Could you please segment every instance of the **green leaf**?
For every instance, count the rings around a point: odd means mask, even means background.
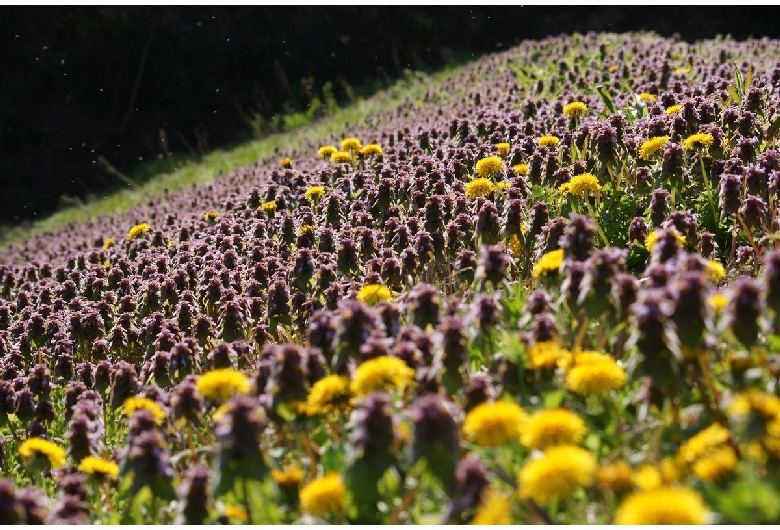
[[[613,114],[617,112],[617,110],[611,97],[607,89],[602,85],[597,85],[596,89],[598,93],[604,102],[607,109],[609,113]]]

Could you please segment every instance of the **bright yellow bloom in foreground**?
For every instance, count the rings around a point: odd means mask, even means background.
[[[500,401],[493,403],[482,403],[470,411],[466,417],[463,427],[464,437],[482,447],[496,447],[520,440],[522,426],[527,418],[525,411],[517,403],[506,401]]]
[[[496,156],[489,156],[491,157],[483,158],[476,163],[475,170],[478,176],[484,178],[488,178],[496,174],[501,173],[504,171],[503,163],[500,157]]]
[[[710,482],[718,482],[730,474],[736,469],[738,460],[735,450],[730,446],[723,446],[713,451],[706,456],[696,461],[692,466],[694,475],[703,481]]]
[[[466,189],[465,193],[467,197],[472,199],[485,196],[493,192],[495,188],[492,182],[487,178],[476,178],[468,183]]]
[[[35,437],[25,440],[19,447],[19,451],[21,456],[26,459],[30,459],[38,456],[47,460],[52,468],[59,468],[65,465],[66,459],[66,454],[64,449],[55,443],[42,438]]]
[[[145,223],[140,224],[136,225],[131,228],[128,233],[128,239],[135,239],[152,230],[152,228],[149,224]]]
[[[315,185],[308,188],[303,196],[308,200],[318,199],[321,198],[325,191],[324,187],[319,185]]]
[[[597,178],[593,175],[589,173],[584,173],[571,178],[565,191],[571,194],[579,197],[583,197],[597,193],[601,191],[601,186]],[[559,191],[564,192],[559,187]]]
[[[727,296],[721,292],[716,292],[709,296],[707,300],[708,303],[717,313],[727,306],[729,300]]]
[[[726,272],[724,266],[719,262],[715,260],[710,260],[707,264],[706,272],[707,272],[710,279],[716,282],[723,280],[726,276]]]
[[[414,379],[415,371],[411,368],[400,358],[389,356],[382,356],[365,361],[359,365],[355,372],[354,379],[351,384],[351,390],[354,395],[361,397],[376,391],[403,391]]]
[[[130,397],[123,402],[122,407],[122,411],[126,416],[131,417],[136,412],[140,410],[149,410],[154,416],[155,420],[158,425],[162,425],[165,421],[167,416],[163,408],[153,400],[143,397]]]
[[[361,288],[357,295],[357,299],[367,305],[373,306],[381,302],[390,301],[393,299],[392,292],[386,286],[379,284],[373,284],[371,285],[366,285]]]
[[[383,149],[377,144],[369,144],[361,148],[359,152],[362,156],[372,156],[379,155],[383,153]]]
[[[665,109],[666,114],[669,115],[677,113],[681,110],[681,105],[677,104],[676,105],[672,105],[669,107]]]
[[[476,510],[475,516],[469,524],[472,525],[508,525],[512,524],[511,511],[509,499],[494,489],[490,489],[483,494],[482,500]]]
[[[277,205],[275,201],[269,201],[262,204],[261,207],[265,212],[272,212],[276,211],[277,207]]]
[[[204,219],[207,221],[211,222],[215,221],[218,217],[218,212],[214,211],[209,211],[204,214]]]
[[[554,148],[558,146],[561,140],[557,137],[552,135],[546,135],[539,138],[538,143],[543,146]]]
[[[114,480],[118,478],[119,467],[115,462],[92,456],[89,456],[82,459],[78,467],[78,470],[89,475],[100,475],[107,476]]]
[[[729,432],[727,428],[718,423],[714,423],[690,438],[681,446],[678,452],[678,459],[684,463],[689,464],[700,458],[716,447],[726,443],[729,439]]]
[[[621,525],[683,525],[704,524],[704,518],[707,508],[698,492],[687,488],[677,488],[663,487],[657,489],[637,492],[627,497],[618,508],[613,523]]]
[[[547,341],[543,342],[538,342],[528,349],[527,355],[533,369],[553,368],[562,360],[570,356],[570,353],[556,342],[552,341]]]
[[[581,352],[574,355],[567,369],[566,378],[566,385],[568,389],[576,393],[597,395],[622,388],[627,380],[627,375],[624,369],[611,356],[597,352]]]
[[[639,94],[639,97],[641,101],[648,102],[656,102],[658,98],[654,95],[649,93],[644,92]]]
[[[557,272],[563,263],[564,255],[563,249],[557,249],[544,254],[534,266],[532,274],[533,278],[537,278],[541,276],[545,276],[549,273],[553,272]]]
[[[527,175],[529,169],[527,163],[521,163],[512,167],[512,168],[515,172],[518,175],[523,176]]]
[[[307,410],[310,415],[315,415],[326,414],[343,410],[349,405],[351,400],[350,381],[348,377],[337,375],[329,375],[317,381],[312,387],[307,399]]]
[[[336,147],[332,146],[323,146],[318,149],[318,156],[323,159],[330,159],[333,154],[337,152]]]
[[[115,243],[115,239],[112,237],[108,237],[103,244],[103,249],[107,250],[113,247]]]
[[[507,142],[501,142],[495,145],[501,157],[505,157],[509,154],[510,148],[510,144]]]
[[[342,481],[341,476],[337,473],[328,473],[321,478],[313,481],[301,490],[299,496],[301,510],[317,517],[322,517],[328,514],[337,514],[341,512],[345,509],[346,489]]]
[[[652,137],[645,141],[641,146],[639,152],[640,159],[644,160],[648,160],[661,150],[670,139],[670,136],[664,136]]]
[[[345,151],[338,151],[331,156],[331,161],[338,163],[352,163],[352,156],[349,152]]]
[[[683,144],[684,150],[697,150],[707,148],[714,144],[714,139],[712,135],[708,133],[698,133],[690,136],[684,140]]]
[[[545,449],[552,446],[561,445],[575,445],[579,443],[587,432],[584,421],[576,414],[566,409],[559,408],[539,411],[530,416],[524,424],[520,442],[529,449]]]
[[[582,102],[573,102],[564,106],[563,111],[564,115],[571,118],[576,118],[581,117],[585,115],[587,111],[587,105]]]
[[[347,138],[342,141],[340,145],[341,151],[350,152],[357,152],[363,147],[359,139],[352,137],[354,138]]]
[[[602,488],[616,493],[622,493],[632,488],[632,470],[628,463],[624,460],[619,460],[600,467],[597,472],[596,477],[598,485]]]
[[[591,486],[594,482],[597,469],[597,459],[591,452],[576,446],[565,445],[553,447],[547,450],[541,458],[528,461],[518,473],[518,493],[521,499],[530,498],[541,505],[546,505],[556,499],[565,499],[571,497],[579,488]]]
[[[199,377],[196,383],[196,388],[201,395],[210,400],[219,402],[227,400],[235,395],[247,395],[252,387],[248,378],[243,372],[230,368],[212,370]]]

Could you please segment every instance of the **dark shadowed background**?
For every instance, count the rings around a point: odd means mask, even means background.
[[[210,149],[286,127],[280,116],[305,109],[315,100],[343,103],[389,85],[407,70],[430,70],[486,52],[504,49],[525,40],[572,32],[646,30],[690,40],[729,34],[735,38],[778,36],[780,8],[774,7],[599,7],[303,7],[0,7],[0,220],[7,224],[41,216],[61,205],[126,185],[122,175],[131,175],[142,161],[168,157],[196,157]]]

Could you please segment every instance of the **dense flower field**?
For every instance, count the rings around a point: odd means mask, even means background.
[[[780,249],[777,235],[780,182],[780,41],[682,43],[641,34],[554,37],[483,58],[391,112],[377,112],[319,145],[281,145],[279,158],[220,177],[210,186],[170,194],[120,215],[62,229],[8,248],[0,266],[0,429],[0,521],[23,523],[576,523],[780,523]]]

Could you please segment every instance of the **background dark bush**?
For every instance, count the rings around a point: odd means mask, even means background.
[[[250,135],[273,130],[275,115],[302,109],[330,82],[333,94],[341,102],[389,84],[407,69],[431,69],[456,60],[518,44],[521,40],[574,32],[647,30],[691,40],[729,34],[736,38],[778,36],[777,7],[490,7],[468,8],[420,7],[158,7],[0,7],[0,174],[4,188],[0,196],[0,221],[7,223],[37,217],[55,208],[64,196],[83,197],[109,190],[118,183],[117,174],[107,169],[109,164],[125,175],[141,162],[173,152],[193,156]]]

